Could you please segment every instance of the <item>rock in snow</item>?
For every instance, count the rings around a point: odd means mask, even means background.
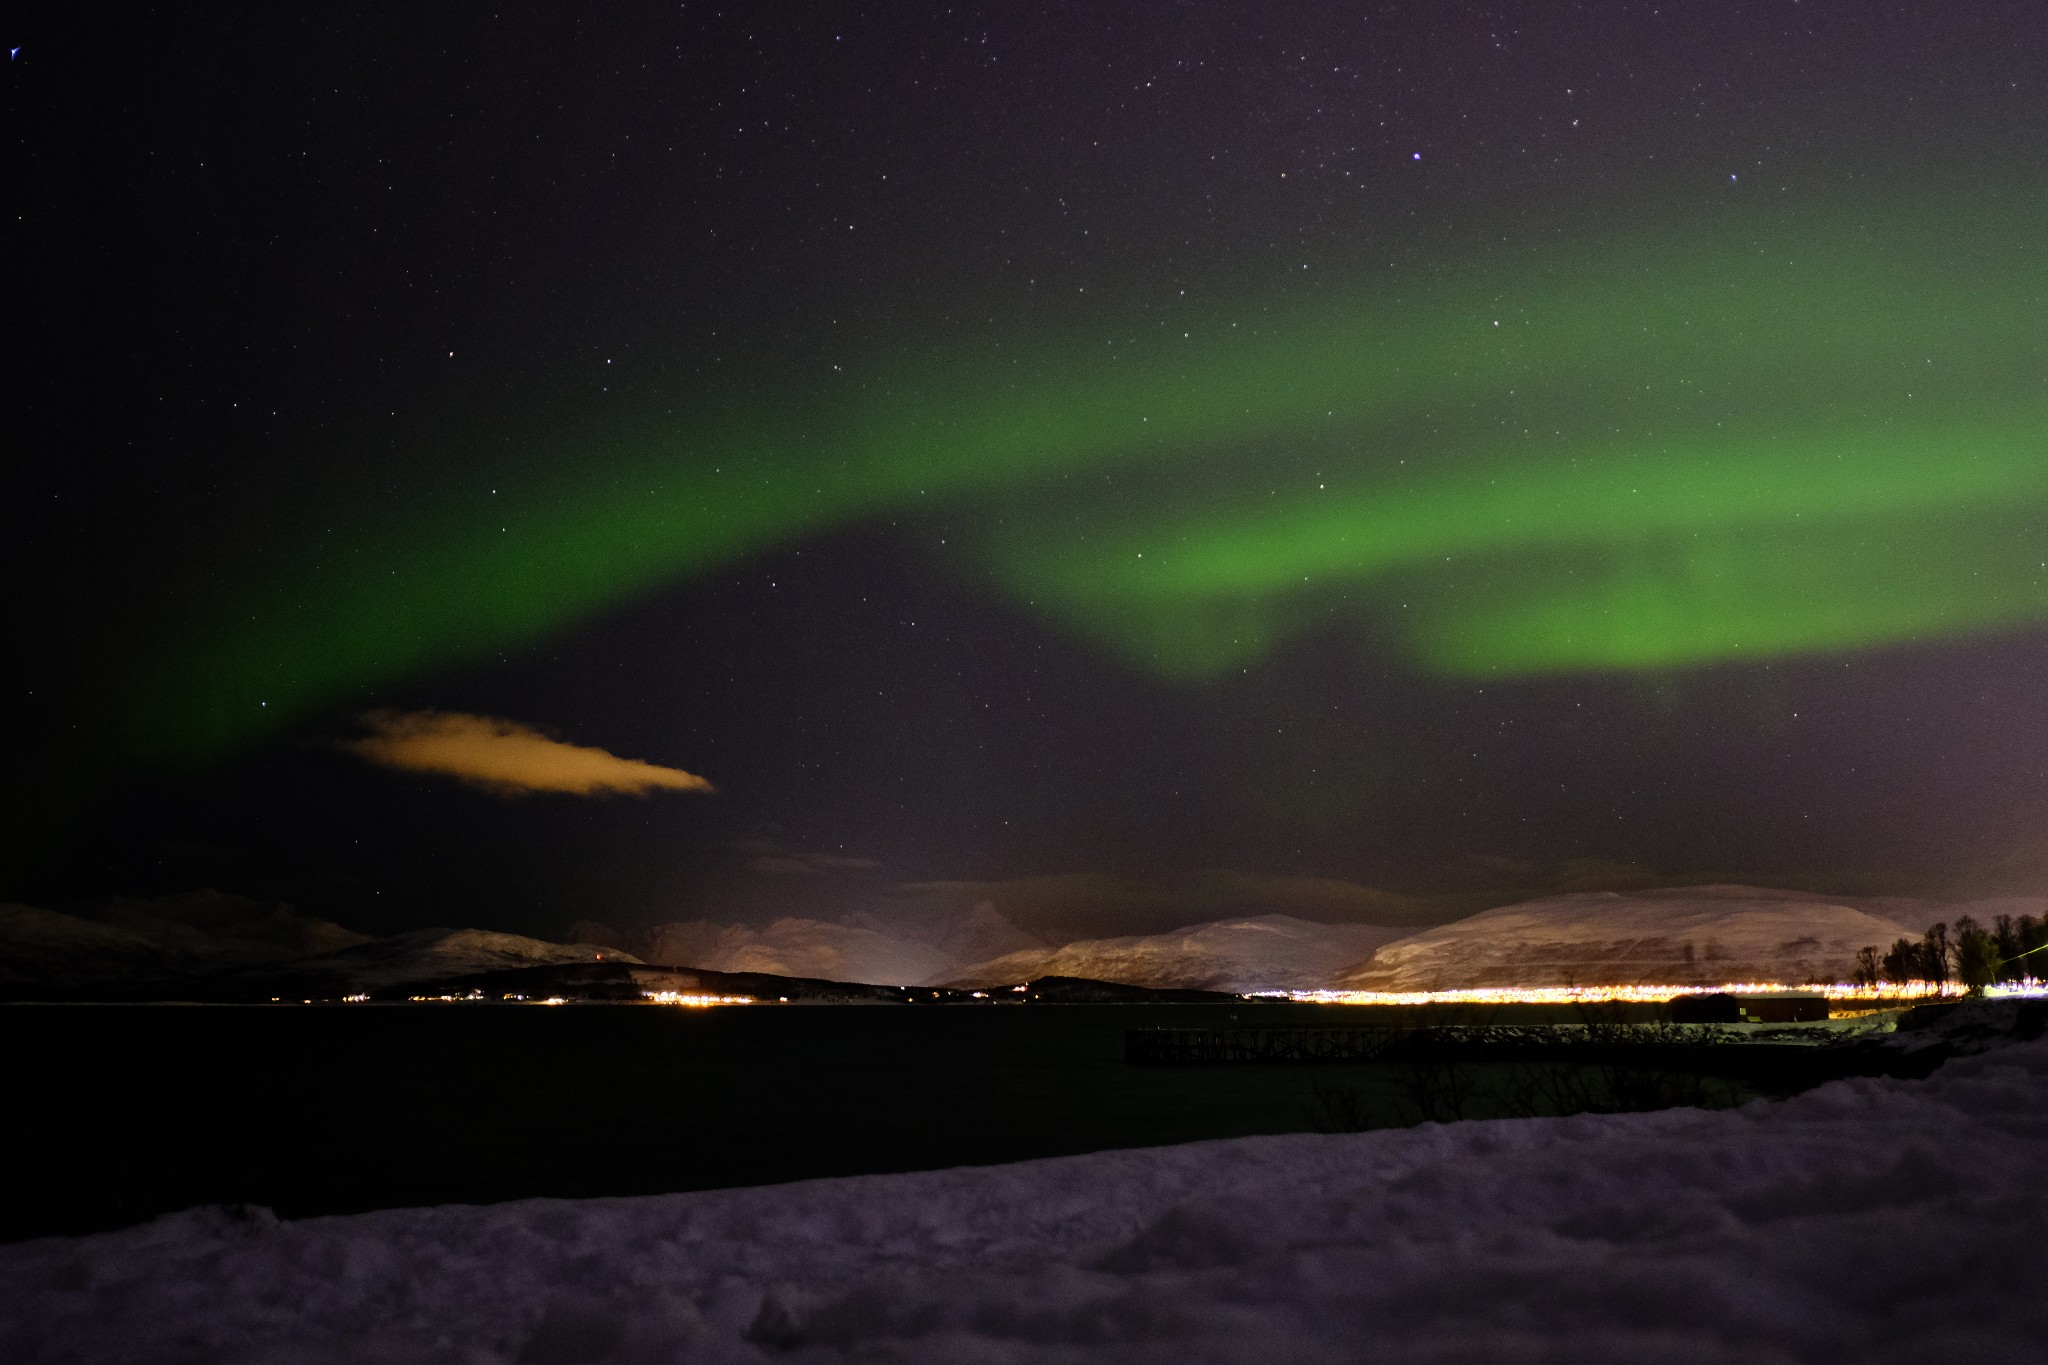
[[[1196,925],[1161,934],[1077,941],[1061,947],[1019,951],[956,972],[936,984],[978,987],[1005,985],[1046,976],[1076,977],[1163,989],[1195,989],[1237,992],[1322,988],[1342,970],[1367,958],[1380,945],[1401,937],[1405,930],[1372,925],[1316,923],[1282,915],[1263,915]]]
[[[1577,893],[1497,908],[1388,943],[1366,962],[1334,981],[1341,990],[1416,991],[1478,986],[1544,986],[1568,984],[1709,984],[1750,981],[1794,984],[1848,980],[1857,950],[1869,944],[1884,948],[1900,936],[1917,936],[1931,915],[1916,903],[1878,903],[1872,906],[1812,894],[1736,886],[1708,886],[1624,893]]]
[[[1951,1062],[1927,1081],[1855,1080],[1739,1110],[1476,1122],[1357,1134],[1249,1138],[987,1167],[642,1198],[392,1211],[280,1224],[263,1212],[192,1211],[119,1233],[0,1246],[0,1358],[63,1365],[360,1362],[983,1362],[1417,1362],[1730,1365],[2036,1361],[2048,1332],[2048,1299],[2035,1290],[2048,1266],[2048,1039]]]

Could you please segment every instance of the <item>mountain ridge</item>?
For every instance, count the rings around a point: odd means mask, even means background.
[[[0,905],[0,992],[13,999],[306,999],[389,994],[406,986],[543,967],[597,964],[906,989],[993,989],[1059,976],[1151,989],[1248,993],[1318,989],[1405,992],[1464,988],[1626,984],[1705,986],[1745,980],[1803,984],[1849,980],[1857,949],[1918,937],[1933,921],[2048,913],[2048,897],[2012,897],[1947,903],[1895,897],[1844,897],[1752,886],[1717,884],[1629,891],[1572,892],[1501,906],[1417,932],[1388,925],[1319,922],[1282,914],[1235,916],[1157,933],[1039,944],[993,909],[905,928],[875,921],[780,918],[763,927],[679,921],[642,932],[629,952],[597,924],[602,941],[565,943],[482,929],[423,929],[376,940],[290,909],[207,892],[161,902],[116,902],[89,916],[20,905]],[[1028,945],[963,964],[967,950],[1021,939]]]
[[[1699,986],[1751,981],[1791,984],[1826,983],[1849,980],[1860,947],[1884,948],[1900,937],[1918,937],[1933,921],[2048,906],[2048,900],[2009,898],[1995,902],[1925,902],[1894,898],[1830,897],[1816,893],[1716,884],[1629,892],[1574,892],[1491,909],[1384,944],[1368,959],[1341,973],[1333,985],[1344,990],[1407,992],[1465,988],[1643,984]]]

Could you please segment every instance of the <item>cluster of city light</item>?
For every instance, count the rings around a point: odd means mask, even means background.
[[[520,993],[504,993],[494,997],[476,989],[461,994],[409,995],[407,1000],[414,1003],[515,1003],[557,1006],[570,1003],[569,998],[559,995],[536,997]],[[671,991],[643,992],[643,999],[646,1003],[699,1007],[755,1004],[756,1000],[750,996],[705,994]],[[343,997],[346,1003],[360,1003],[370,1001],[369,994],[354,994]]]
[[[1656,1004],[1682,997],[1724,994],[1757,996],[1794,994],[1822,996],[1832,1002],[1852,1003],[1957,998],[1969,993],[1959,982],[1881,982],[1874,983],[1809,983],[1741,982],[1712,985],[1626,984],[1525,987],[1486,986],[1416,991],[1312,990],[1251,992],[1245,998],[1342,1005],[1414,1006],[1443,1004],[1498,1005]],[[760,1003],[751,996],[660,990],[643,992],[644,1003],[698,1008]],[[1982,994],[1991,998],[2048,998],[2048,981],[2031,979],[1987,985]],[[414,1003],[473,1003],[493,999],[477,989],[464,994],[414,995],[407,998]],[[534,997],[506,993],[496,998],[504,1003],[566,1004],[565,996]],[[348,1003],[368,1002],[367,993],[342,997]],[[989,992],[975,991],[972,998],[989,999]],[[1028,988],[1020,984],[1009,989],[1018,993]]]
[[[1762,982],[1726,983],[1706,986],[1641,984],[1528,987],[1481,987],[1397,992],[1324,990],[1286,992],[1286,997],[1297,1002],[1357,1005],[1514,1004],[1562,1005],[1604,1003],[1660,1003],[1684,996],[1806,994],[1823,996],[1833,1001],[1924,999],[1965,995],[1967,989],[1957,983],[1910,982],[1869,984],[1815,983],[1796,985]],[[2003,995],[2048,993],[2038,982],[2023,986],[1992,987],[1989,993]]]
[[[650,1003],[696,1007],[707,1007],[723,1005],[744,1005],[756,1003],[755,998],[746,996],[692,993],[664,990],[643,993],[643,998]]]

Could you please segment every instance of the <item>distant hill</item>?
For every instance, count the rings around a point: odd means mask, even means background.
[[[352,931],[330,921],[302,913],[288,906],[207,890],[154,899],[116,898],[90,916],[95,920],[203,960],[249,965],[281,962],[369,943],[372,937]]]
[[[877,921],[832,922],[793,917],[779,918],[764,928],[699,921],[667,923],[644,931],[627,941],[639,956],[652,963],[730,973],[762,973],[801,978],[905,986],[935,982],[978,960],[1039,943],[988,904],[920,926],[917,932]]]
[[[2048,898],[2012,898],[1947,904],[1894,898],[1844,898],[1758,887],[1720,885],[1636,891],[1572,893],[1501,907],[1413,934],[1388,926],[1318,922],[1273,914],[1224,919],[1163,933],[1038,945],[990,906],[905,929],[883,924],[784,918],[762,928],[694,922],[661,925],[630,940],[633,952],[604,942],[561,943],[477,929],[429,929],[375,940],[287,907],[205,892],[155,901],[120,900],[84,914],[0,904],[0,999],[249,1000],[404,995],[409,987],[549,968],[617,968],[751,980],[744,994],[788,993],[774,982],[795,980],[804,999],[892,999],[913,988],[970,991],[1059,978],[1164,991],[1248,992],[1317,989],[1416,991],[1466,987],[1618,984],[1709,985],[1733,981],[1815,982],[1847,979],[1858,948],[1920,935],[1935,920],[2048,914]],[[599,985],[637,979],[602,971],[565,976]]]
[[[367,944],[370,938],[292,908],[206,890],[155,900],[117,899],[98,909],[76,914],[19,905],[0,906],[0,991],[13,998],[68,997],[100,991],[112,998],[161,998],[168,994],[189,994],[189,985],[241,969],[283,964],[318,953]]]
[[[168,982],[191,975],[204,965],[191,954],[167,947],[127,931],[60,912],[16,904],[0,905],[0,988],[13,998],[36,998],[63,993],[99,982]]]
[[[18,905],[0,905],[0,998],[89,1000],[331,998],[458,976],[539,965],[605,960],[638,963],[630,954],[591,945],[566,945],[482,930],[429,929],[377,940],[292,910],[206,893],[159,902],[119,901],[88,916]]]
[[[1084,940],[1053,948],[1021,950],[948,975],[940,984],[981,987],[1016,983],[1047,976],[1074,977],[1161,989],[1239,992],[1320,988],[1329,984],[1342,970],[1364,961],[1382,944],[1402,937],[1404,929],[1362,924],[1322,924],[1279,914],[1221,920],[1160,934]]]
[[[763,928],[698,921],[661,925],[632,939],[641,956],[659,964],[732,973],[754,973],[899,986],[918,983],[954,964],[940,949],[865,927],[787,916]]]
[[[294,993],[319,998],[355,993],[377,993],[404,986],[515,969],[601,961],[637,965],[641,959],[616,949],[586,944],[560,944],[534,938],[482,930],[436,928],[369,941],[343,950],[303,958],[282,969],[245,974],[251,983],[272,983],[286,997]]]
[[[1931,921],[1987,911],[1987,907],[1892,900],[1863,901],[1757,887],[1716,885],[1619,893],[1599,892],[1561,895],[1494,909],[1387,943],[1369,960],[1343,973],[1332,984],[1342,989],[1412,991],[1481,986],[1542,986],[1568,984],[1711,984],[1736,981],[1827,982],[1848,979],[1857,949],[1919,934]]]

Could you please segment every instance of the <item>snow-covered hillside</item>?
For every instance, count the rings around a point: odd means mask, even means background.
[[[281,904],[275,905],[209,889],[153,899],[116,898],[93,916],[101,922],[207,961],[238,965],[256,965],[282,962],[368,943],[371,937]]]
[[[19,905],[0,906],[0,990],[30,996],[107,986],[120,990],[176,986],[239,968],[277,964],[370,942],[368,937],[290,908],[206,890],[155,900],[119,899],[83,915]]]
[[[535,966],[603,960],[637,963],[641,960],[618,950],[586,944],[560,944],[518,935],[471,929],[428,929],[369,942],[337,952],[308,957],[292,964],[285,979],[332,992],[347,990],[374,991],[394,986]]]
[[[1006,985],[1045,976],[1073,976],[1160,989],[1256,990],[1341,989],[1408,991],[1479,986],[1631,983],[1710,984],[1733,980],[1801,982],[1845,979],[1858,948],[1918,935],[1935,920],[2048,913],[2048,899],[2015,898],[1946,904],[1897,898],[1854,899],[1742,886],[1710,886],[1624,893],[1579,893],[1502,907],[1417,933],[1369,924],[1316,922],[1279,914],[1234,917],[1162,933],[1044,945],[986,903],[943,916],[780,918],[764,928],[699,921],[662,924],[627,938],[593,923],[594,941],[566,944],[476,929],[432,929],[376,940],[290,909],[208,891],[151,901],[117,900],[84,916],[15,905],[0,907],[0,993],[13,998],[255,998],[350,994],[523,967],[607,960],[884,985]]]
[[[1368,957],[1379,945],[1401,937],[1405,930],[1370,925],[1317,923],[1282,915],[1263,915],[1190,926],[1170,933],[1077,941],[1061,947],[1015,952],[956,972],[935,983],[979,987],[1014,983],[1048,975],[1081,977],[1149,987],[1235,991],[1314,989],[1328,985],[1342,970]]]
[[[724,972],[760,973],[887,985],[915,985],[955,964],[953,959],[936,947],[859,926],[786,916],[763,928],[700,921],[662,925],[634,941],[642,956],[655,963]]]
[[[2048,1040],[1952,1061],[1928,1081],[1841,1081],[1785,1102],[1740,1109],[1449,1124],[1355,1134],[1261,1137],[973,1168],[654,1197],[404,1210],[280,1223],[263,1212],[193,1211],[119,1233],[0,1246],[0,1358],[54,1365],[351,1362],[809,1362],[1209,1365],[1279,1362],[1585,1362],[1589,1365],[2032,1361],[2048,1338],[2048,1299],[2032,1289],[2048,1266],[2040,1233],[2048,1208]]]
[[[929,984],[985,957],[1038,943],[990,905],[982,904],[954,915],[902,923],[858,915],[838,922],[796,917],[781,917],[764,928],[696,921],[661,924],[632,937],[630,947],[648,962],[725,972],[750,972],[895,986]]]
[[[1859,947],[1886,947],[1901,935],[1917,935],[1927,921],[1968,911],[1967,905],[1935,910],[1913,901],[1878,906],[1897,911],[1897,919],[1852,900],[1742,886],[1706,886],[1622,893],[1574,893],[1503,907],[1387,943],[1369,960],[1340,975],[1333,984],[1342,990],[1411,991],[1480,986],[1541,986],[1567,984],[1710,984],[1735,981],[1828,982],[1847,979]]]
[[[199,966],[191,954],[165,946],[128,931],[64,913],[17,904],[0,904],[0,987],[32,993],[105,980],[176,978]]]
[[[973,946],[1028,938],[987,905],[959,923],[912,932],[881,923],[783,918],[763,928],[696,921],[658,926],[631,941],[646,961],[726,972],[757,972],[892,985],[996,986],[1051,976],[1072,976],[1156,988],[1234,991],[1333,989],[1408,991],[1466,987],[1620,983],[1705,984],[1746,980],[1798,983],[1847,979],[1858,948],[1918,935],[1933,921],[2048,911],[2048,901],[2015,899],[1947,904],[1898,898],[1857,899],[1745,886],[1708,886],[1621,893],[1574,893],[1503,907],[1423,931],[1354,923],[1322,923],[1276,914],[1229,918],[1161,933],[1029,946],[977,961],[962,955]]]

